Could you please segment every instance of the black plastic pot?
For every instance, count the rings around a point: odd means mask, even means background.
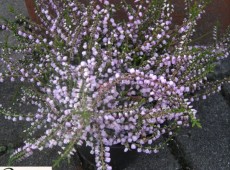
[[[120,170],[124,169],[133,162],[135,161],[139,154],[135,151],[132,151],[124,152],[124,146],[120,145],[115,145],[110,148],[111,157],[111,161],[110,164],[113,168],[113,170]],[[94,170],[96,169],[96,165],[94,155],[90,154],[90,148],[88,147],[77,147],[78,155],[82,164],[82,166],[83,170]]]

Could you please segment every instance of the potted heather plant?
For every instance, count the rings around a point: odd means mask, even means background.
[[[5,67],[0,76],[0,80],[3,81],[8,78],[12,81],[21,81],[27,83],[21,90],[20,99],[23,104],[34,105],[37,109],[35,113],[26,115],[20,114],[1,107],[1,113],[14,121],[26,120],[32,125],[24,131],[29,135],[23,147],[16,150],[10,158],[10,162],[23,159],[33,154],[34,150],[42,150],[58,146],[60,150],[60,158],[55,162],[54,167],[64,158],[68,158],[76,151],[75,146],[89,146],[95,158],[97,170],[111,170],[110,148],[118,144],[124,147],[124,152],[131,150],[147,153],[157,153],[164,143],[171,139],[176,129],[186,126],[201,126],[196,118],[196,111],[192,105],[193,100],[204,99],[209,95],[219,91],[223,83],[229,82],[229,78],[209,83],[206,76],[214,70],[216,61],[228,57],[229,46],[229,38],[225,37],[214,44],[207,47],[193,45],[191,40],[197,21],[201,16],[207,3],[206,1],[186,1],[186,7],[187,15],[181,26],[172,26],[172,18],[173,6],[170,1],[164,0],[157,1],[153,0],[135,0],[132,5],[123,1],[116,3],[106,0],[91,1],[87,4],[71,0],[52,1],[35,0],[36,10],[40,23],[33,22],[20,15],[16,16],[17,23],[3,19],[0,28],[13,34],[17,42],[13,44],[7,43],[1,44],[1,61]],[[37,131],[43,134],[38,137],[33,137]],[[124,15],[121,19],[117,16],[121,11]],[[161,140],[163,135],[168,137],[165,142]],[[13,54],[21,54],[16,59]]]

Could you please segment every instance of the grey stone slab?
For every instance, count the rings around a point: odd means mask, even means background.
[[[222,87],[222,88],[221,92],[228,104],[230,105],[230,84],[224,84]]]
[[[228,76],[229,78],[230,74],[230,55],[229,57],[219,61],[215,64],[217,64],[216,67],[215,71],[213,73],[209,74],[208,79],[211,81],[216,80],[220,80]]]
[[[4,116],[0,115],[0,146],[4,146],[9,150],[7,151],[12,151],[17,148],[23,145],[23,141],[25,140],[25,135],[22,131],[29,127],[29,123],[28,122],[20,121],[12,122],[14,121],[4,119]],[[13,107],[19,112],[23,114],[29,112],[33,112],[37,109],[31,106],[24,107],[20,107],[17,105],[14,106],[12,105],[14,98],[15,95],[23,84],[19,82],[14,82],[14,83],[7,81],[3,82],[5,83],[0,83],[0,103],[5,107]],[[54,150],[47,150],[43,152],[36,152],[30,157],[20,162],[15,164],[15,165],[24,166],[50,166],[52,165],[52,161],[56,159],[58,155],[57,153],[57,149],[52,149]],[[59,168],[54,168],[54,170],[64,170],[62,169],[72,170],[76,169],[73,161],[71,161],[69,165],[65,160],[60,166]],[[0,166],[6,166],[9,158],[9,154],[7,153],[1,152],[0,155]]]
[[[0,16],[5,17],[8,19],[14,19],[14,14],[10,13],[9,11],[9,7],[13,7],[13,10],[14,8],[16,14],[21,14],[25,16],[28,16],[28,13],[26,8],[25,1],[23,0],[1,0],[0,3]]]
[[[177,139],[181,144],[184,150],[186,159],[190,161],[192,165],[192,169],[197,170],[226,170],[230,169],[230,128],[229,124],[230,118],[230,108],[225,99],[220,94],[216,94],[209,97],[205,100],[199,102],[195,104],[195,107],[198,111],[198,117],[200,120],[202,125],[202,129],[194,128],[184,129],[177,138]]]
[[[14,122],[11,120],[6,120],[3,115],[0,115],[0,145],[8,145],[19,146],[22,144],[24,135],[23,136],[23,131],[29,124],[25,122],[19,121]],[[8,107],[14,108],[19,113],[26,113],[34,110],[34,108],[30,107],[22,107],[20,108],[12,105],[15,96],[19,89],[22,84],[16,82],[14,83],[10,83],[7,81],[3,83],[0,83],[0,104],[5,108],[10,108]]]
[[[11,121],[7,120],[5,120],[1,115],[0,117],[0,146],[7,146],[18,147],[22,145],[23,143],[23,132],[25,125],[25,123],[23,122],[19,122],[15,123]]]
[[[13,21],[15,20],[15,15],[23,14],[21,15],[28,17],[29,17],[25,3],[25,0],[1,0],[0,3],[0,16],[2,17],[10,20]],[[9,42],[10,44],[14,44],[15,43],[15,39],[11,34],[1,31],[0,32],[0,43],[5,41],[5,40],[8,35]],[[15,14],[11,13],[9,10],[9,8],[13,8],[15,12]],[[0,18],[0,23],[4,23],[1,20]]]

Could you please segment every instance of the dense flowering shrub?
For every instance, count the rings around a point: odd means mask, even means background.
[[[192,37],[196,23],[203,13],[206,2],[185,0],[187,15],[182,25],[176,26],[172,24],[173,5],[167,0],[135,0],[132,6],[124,1],[114,4],[106,0],[91,1],[84,3],[72,0],[35,0],[37,14],[41,23],[34,23],[19,15],[15,18],[20,22],[5,21],[0,27],[3,30],[13,33],[17,42],[13,45],[6,42],[1,46],[1,63],[6,68],[1,74],[0,80],[2,81],[8,78],[12,81],[20,80],[28,83],[21,89],[20,101],[24,104],[35,105],[37,109],[36,113],[27,115],[19,114],[2,108],[0,112],[13,121],[25,120],[31,123],[31,127],[25,131],[29,136],[23,147],[15,151],[11,157],[11,161],[20,160],[31,155],[34,150],[42,150],[46,148],[60,147],[60,157],[57,163],[62,159],[71,155],[75,152],[75,145],[86,145],[92,148],[91,153],[95,155],[97,169],[113,169],[110,165],[110,146],[120,144],[124,146],[126,151],[131,149],[147,153],[157,152],[162,145],[162,135],[172,136],[175,130],[181,126],[200,125],[196,118],[196,110],[190,105],[193,101],[219,91],[222,83],[229,81],[229,78],[211,83],[207,81],[207,75],[214,70],[216,61],[225,58],[229,55],[228,38],[218,41],[213,45],[206,47],[192,45]],[[33,135],[38,131],[45,133],[39,137],[34,139]],[[16,59],[13,54],[21,54]]]

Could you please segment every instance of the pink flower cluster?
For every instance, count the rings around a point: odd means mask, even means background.
[[[57,146],[61,148],[60,157],[70,157],[75,151],[74,145],[86,145],[92,148],[91,153],[95,155],[97,169],[113,169],[110,165],[110,146],[118,144],[125,146],[125,151],[132,149],[147,153],[157,152],[163,143],[157,142],[165,133],[171,136],[178,127],[189,125],[190,118],[195,119],[196,110],[192,109],[191,102],[220,90],[220,85],[229,79],[213,83],[207,81],[207,74],[212,71],[214,62],[229,55],[225,46],[218,50],[214,47],[188,46],[197,20],[203,12],[204,3],[196,4],[192,6],[198,13],[188,16],[181,26],[173,27],[171,14],[174,8],[167,0],[163,1],[136,0],[132,5],[121,2],[114,4],[107,0],[97,0],[91,1],[87,4],[72,0],[35,0],[37,7],[37,14],[41,23],[37,24],[29,21],[29,26],[25,24],[16,27],[12,22],[1,25],[1,29],[9,30],[13,32],[19,43],[13,47],[2,47],[1,61],[7,69],[0,76],[0,80],[10,77],[12,81],[16,79],[31,84],[28,89],[22,91],[23,103],[36,105],[37,110],[34,115],[23,119],[31,122],[31,127],[25,131],[32,135],[38,130],[42,130],[45,134],[38,138],[26,140],[24,147],[17,150],[12,157],[26,157],[32,154],[35,149],[41,150]],[[17,60],[11,56],[12,52],[23,55]],[[123,17],[118,17],[119,12],[124,13]],[[15,121],[20,119],[13,116]],[[19,20],[26,21],[25,17]]]

